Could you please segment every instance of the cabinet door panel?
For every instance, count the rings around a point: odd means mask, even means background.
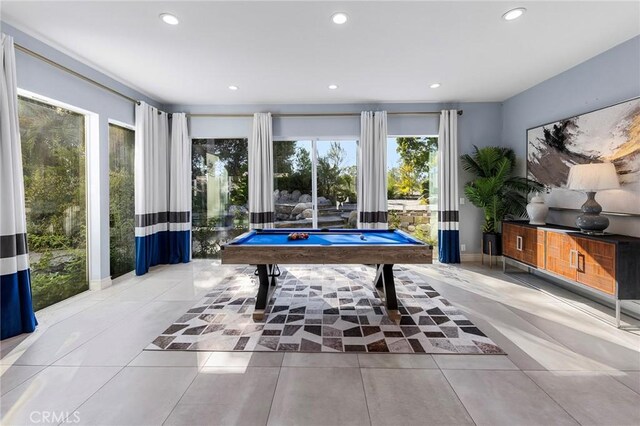
[[[571,264],[571,251],[575,249],[575,244],[572,238],[561,232],[547,232],[546,239],[546,269],[549,271],[572,280],[576,280],[576,270]],[[575,254],[574,256],[574,263],[575,261]]]
[[[522,261],[532,266],[536,266],[538,247],[537,239],[538,231],[536,228],[522,227],[522,234],[520,235],[522,238]]]
[[[523,228],[517,225],[506,223],[504,223],[502,231],[503,235],[503,239],[502,243],[503,249],[503,254],[509,257],[520,260],[520,252],[516,248],[516,237],[518,234],[518,230]]]
[[[615,244],[604,242],[591,239],[576,237],[575,242],[579,255],[577,273],[577,281],[583,284],[605,292],[611,294],[615,294]]]

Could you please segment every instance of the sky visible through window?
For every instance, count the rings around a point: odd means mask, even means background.
[[[397,148],[396,137],[389,137],[387,140],[387,164],[391,167],[398,166],[400,158],[397,152]],[[318,155],[322,156],[326,155],[330,147],[330,144],[318,144]],[[345,163],[351,164],[352,163],[356,163],[355,153],[351,152],[347,152],[347,155],[345,159]],[[425,137],[424,135],[419,137]]]
[[[347,139],[334,140],[330,139],[320,139],[319,142],[327,142],[325,143],[317,143],[317,148],[318,156],[321,157],[326,156],[332,145],[328,142],[334,141],[347,143],[351,142],[356,144],[356,140],[352,139],[351,140]],[[357,160],[357,150],[345,150],[345,157],[344,164],[356,164]]]

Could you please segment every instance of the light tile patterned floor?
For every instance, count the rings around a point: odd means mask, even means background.
[[[233,268],[210,261],[197,260],[189,264],[154,267],[145,277],[124,276],[106,290],[89,291],[38,312],[39,327],[35,333],[4,340],[0,346],[0,423],[4,425],[45,424],[43,416],[68,417],[64,424],[117,425],[291,424],[295,425],[332,424],[487,424],[532,425],[567,424],[640,425],[640,334],[637,321],[623,315],[623,322],[635,330],[620,330],[584,312],[592,308],[611,317],[612,311],[550,284],[544,288],[556,298],[513,279],[499,269],[475,264],[408,267],[428,279],[428,283],[509,354],[505,355],[336,353],[143,350],[146,346],[181,315],[235,272]],[[563,302],[567,299],[585,309],[577,309]]]
[[[430,286],[426,278],[414,271],[399,267],[394,268],[395,282],[401,316],[399,325],[389,319],[382,301],[373,287],[375,271],[372,267],[357,265],[334,267],[323,266],[294,266],[282,268],[277,287],[266,311],[268,315],[265,322],[256,322],[252,318],[258,282],[252,267],[243,267],[218,285],[191,309],[179,318],[146,348],[152,350],[241,351],[357,352],[500,354],[505,353],[458,310]]]

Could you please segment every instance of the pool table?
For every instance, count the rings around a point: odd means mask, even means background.
[[[271,291],[275,288],[279,271],[277,264],[359,264],[376,265],[375,286],[384,300],[390,317],[397,320],[399,316],[394,280],[392,269],[394,264],[427,264],[432,262],[432,247],[404,232],[397,230],[331,229],[264,229],[248,231],[221,247],[221,264],[247,264],[256,265],[259,279],[259,286],[253,318],[259,321],[264,320],[264,311],[271,296]],[[307,240],[289,240],[288,236],[293,232],[310,234]]]

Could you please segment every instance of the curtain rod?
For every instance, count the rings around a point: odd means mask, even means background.
[[[349,116],[359,117],[361,113],[274,113],[271,117],[351,117]],[[219,113],[221,114],[211,113],[188,113],[187,116],[192,117],[205,117],[228,118],[246,118],[253,117],[253,114],[227,114]],[[388,112],[387,115],[439,115],[441,111],[413,111],[411,112]],[[462,115],[464,110],[458,110],[457,114]]]
[[[14,43],[15,48],[48,64],[56,68],[60,69],[109,92],[139,105],[140,101],[83,75],[50,59],[19,44]],[[272,117],[337,117],[360,116],[360,113],[274,113]],[[190,117],[207,117],[230,118],[238,118],[253,117],[253,114],[199,114],[195,113],[186,115]],[[388,115],[435,115],[441,113],[438,111],[416,111],[412,112],[388,112]],[[457,115],[462,115],[464,110],[459,110]]]
[[[18,44],[14,43],[15,48],[40,60],[54,67],[64,71],[73,75],[81,79],[97,86],[111,93],[137,104],[140,104],[140,101],[124,94],[92,79],[85,76],[50,59],[25,47]]]

